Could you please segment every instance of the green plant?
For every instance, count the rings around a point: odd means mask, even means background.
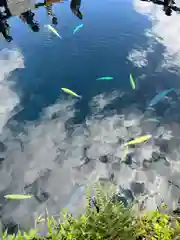
[[[165,240],[175,240],[180,239],[180,225],[178,221],[176,220],[179,218],[174,218],[168,214],[162,213],[158,211],[151,211],[139,217],[136,221],[137,225],[136,229],[137,229],[136,233],[138,237],[139,236],[143,237],[147,240],[158,240],[156,239]]]
[[[83,240],[105,239],[114,240],[118,239],[125,240],[135,240],[135,229],[133,225],[133,215],[130,208],[125,208],[121,203],[115,204],[110,201],[112,194],[96,185],[96,203],[99,209],[99,212],[89,204],[91,199],[90,197],[90,193],[88,193],[87,201],[87,205],[85,213],[78,218],[76,218],[69,216],[65,213],[63,217],[62,223],[58,225],[51,219],[49,222],[48,227],[51,239],[76,240],[74,239]]]
[[[48,235],[43,237],[38,236],[37,232],[38,230],[33,229],[26,233],[20,231],[15,235],[7,235],[6,231],[1,237],[2,240],[137,240],[141,239],[146,240],[180,240],[180,230],[179,217],[175,217],[169,214],[162,213],[159,211],[151,211],[139,216],[138,213],[133,212],[131,207],[125,208],[122,203],[116,203],[111,200],[114,193],[113,189],[95,185],[95,196],[96,202],[93,204],[97,207],[92,207],[91,201],[91,192],[89,189],[87,196],[87,205],[84,214],[77,217],[69,216],[65,210],[62,212],[60,217],[56,219],[52,216],[48,216],[44,219],[39,218],[39,223],[43,222],[47,225]]]

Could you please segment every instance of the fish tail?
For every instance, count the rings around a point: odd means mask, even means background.
[[[76,96],[80,99],[82,99],[82,96],[80,95]]]

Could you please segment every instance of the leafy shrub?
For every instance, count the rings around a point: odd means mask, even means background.
[[[41,237],[37,235],[38,230],[33,229],[28,233],[24,233],[19,231],[17,235],[8,236],[6,231],[1,238],[3,240],[41,240],[39,239],[48,240],[141,240],[180,240],[180,229],[179,218],[175,218],[167,214],[156,211],[148,212],[142,215],[135,214],[131,207],[125,208],[122,203],[112,201],[113,191],[109,191],[98,186],[94,189],[96,190],[94,206],[92,208],[91,195],[89,191],[87,195],[87,205],[84,214],[77,217],[69,216],[66,212],[62,213],[60,218],[55,220],[55,219],[49,216],[46,218],[46,222],[48,230],[48,236],[44,237]]]
[[[138,218],[136,221],[137,226],[136,227],[137,230],[135,235],[143,237],[146,240],[158,240],[156,239],[163,240],[180,240],[180,225],[178,219],[171,216],[165,213],[162,213],[158,211],[152,211],[146,213]]]

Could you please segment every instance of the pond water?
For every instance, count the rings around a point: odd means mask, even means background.
[[[31,226],[35,215],[42,214],[47,207],[50,214],[57,214],[61,208],[68,206],[71,211],[78,211],[83,199],[85,184],[92,184],[99,180],[103,182],[111,181],[118,186],[121,193],[128,198],[127,192],[131,191],[133,198],[141,198],[146,199],[146,208],[155,209],[160,202],[164,201],[173,209],[177,207],[180,194],[180,163],[179,159],[180,139],[179,90],[180,58],[180,17],[179,13],[180,1],[173,6],[171,16],[166,15],[160,2],[155,3],[137,0],[73,1],[56,2],[52,4],[52,12],[57,20],[57,25],[52,25],[52,16],[47,14],[50,8],[46,4],[25,0],[27,1],[9,1],[7,5],[12,16],[8,17],[7,22],[10,27],[9,31],[12,41],[8,42],[2,36],[0,40],[0,128],[1,132],[0,141],[0,216],[3,222],[13,221],[24,227]],[[153,136],[148,142],[129,149],[122,164],[123,148],[123,142],[149,133]],[[31,200],[17,201],[4,200],[4,195],[12,193],[27,193],[35,195]],[[175,89],[159,100],[152,108],[148,108],[150,102],[155,95],[171,88]],[[60,88],[68,88],[79,94],[82,98],[76,98],[63,92]],[[76,16],[70,7],[74,5],[79,6],[83,17]],[[60,35],[61,39],[48,29],[47,24],[51,24]],[[135,89],[132,88],[130,81],[130,72],[135,82]],[[83,24],[82,28],[73,35],[73,31],[79,24]],[[104,76],[111,76],[113,80],[96,80]],[[32,16],[36,27],[34,32],[32,29]],[[31,23],[27,24],[27,18]]]

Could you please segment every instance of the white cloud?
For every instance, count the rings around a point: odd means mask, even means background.
[[[180,18],[180,15],[175,12],[174,11],[170,17],[166,16],[163,10],[163,6],[156,5],[151,2],[145,2],[137,0],[133,1],[135,9],[135,10],[140,13],[147,16],[152,23],[152,28],[149,29],[145,31],[145,35],[159,43],[163,45],[165,48],[164,52],[162,56],[162,62],[161,67],[170,70],[174,72],[179,71],[180,57],[180,26],[179,22]],[[176,5],[180,7],[180,1],[176,1]],[[148,49],[144,49],[143,51],[148,52]],[[135,64],[136,66],[136,61]]]
[[[137,109],[126,110],[126,115],[120,115],[114,112],[111,116],[103,116],[103,112],[114,98],[106,97],[101,95],[92,100],[93,111],[96,104],[95,115],[90,116],[86,119],[85,124],[73,125],[71,120],[75,113],[74,105],[75,101],[70,100],[66,101],[62,99],[55,104],[43,110],[41,119],[34,123],[25,124],[26,134],[19,136],[23,144],[23,151],[17,143],[18,137],[14,140],[16,147],[12,147],[14,143],[6,141],[7,146],[12,146],[7,151],[7,155],[1,180],[1,189],[8,189],[8,191],[23,192],[26,184],[34,184],[32,188],[35,194],[40,196],[44,191],[49,193],[49,199],[45,202],[40,203],[35,199],[28,201],[23,201],[18,207],[11,201],[4,207],[5,217],[13,217],[19,223],[25,227],[28,224],[33,224],[33,213],[42,213],[47,206],[50,214],[57,214],[61,208],[67,205],[73,211],[82,205],[81,201],[83,193],[83,184],[93,183],[100,178],[107,181],[113,171],[115,175],[115,181],[123,187],[128,188],[131,186],[131,182],[144,182],[148,194],[160,193],[162,198],[166,197],[165,192],[168,191],[168,177],[173,177],[179,170],[175,174],[174,170],[178,164],[174,163],[169,166],[168,171],[169,175],[163,175],[167,168],[162,162],[160,168],[156,167],[144,170],[142,164],[144,159],[150,159],[154,151],[159,152],[159,146],[155,145],[153,140],[148,143],[143,145],[143,148],[135,149],[129,149],[132,155],[132,159],[134,163],[132,168],[124,164],[118,165],[118,162],[122,156],[123,150],[118,142],[118,138],[124,139],[125,141],[132,137],[146,134],[146,128],[147,122],[140,121],[139,116],[143,114]],[[84,146],[88,146],[87,155],[91,159],[89,163],[79,168],[83,161]],[[110,157],[107,165],[99,161],[100,157],[107,154]],[[168,194],[168,202],[170,203],[178,199],[170,194]],[[167,139],[169,146],[176,146],[172,139]],[[171,149],[169,155],[170,162],[175,160],[171,156]],[[152,201],[157,202],[156,194]],[[114,96],[120,96],[120,94],[114,92]],[[166,132],[167,128],[164,125],[163,132]],[[176,154],[176,161],[180,157]],[[159,127],[154,132],[159,132]],[[70,124],[67,131],[67,123]],[[153,163],[155,167],[159,163]],[[7,176],[11,179],[7,182]],[[153,206],[147,202],[148,206]],[[127,125],[128,120],[131,124]],[[6,167],[11,165],[10,169]],[[176,147],[172,152],[177,150]]]
[[[19,99],[15,92],[11,89],[11,85],[12,83],[8,81],[8,77],[10,76],[13,71],[19,68],[23,68],[24,66],[24,61],[23,57],[21,53],[18,49],[4,49],[0,51],[0,70],[1,68],[0,75],[0,131],[2,131],[2,129],[10,117],[15,106],[19,103]]]
[[[140,49],[133,49],[129,54],[127,58],[129,61],[133,62],[134,66],[139,68],[147,66],[148,63],[147,58],[147,51]]]
[[[0,51],[0,63],[3,70],[0,77],[0,92],[1,90],[0,99],[3,103],[2,114],[2,119],[0,116],[1,129],[7,148],[4,154],[5,159],[2,169],[0,169],[0,191],[20,193],[26,191],[25,186],[30,185],[29,189],[36,196],[43,199],[43,193],[46,192],[50,195],[47,201],[40,203],[34,198],[28,201],[24,201],[19,205],[11,201],[3,206],[4,218],[11,217],[24,227],[29,226],[34,223],[33,216],[36,213],[42,213],[47,206],[50,214],[57,214],[62,207],[68,205],[72,211],[82,205],[81,201],[84,190],[83,184],[89,183],[93,183],[100,178],[107,181],[113,171],[115,175],[115,181],[123,187],[129,188],[132,182],[144,182],[147,193],[160,193],[164,199],[166,196],[165,192],[170,190],[167,183],[168,177],[174,178],[174,174],[179,174],[179,170],[177,147],[173,137],[165,139],[169,147],[169,151],[167,157],[171,164],[168,168],[168,175],[163,175],[167,168],[162,163],[159,169],[155,162],[152,169],[144,169],[142,164],[145,159],[150,159],[154,151],[160,151],[158,146],[151,140],[141,148],[128,149],[132,156],[133,166],[128,166],[124,164],[119,165],[120,158],[122,157],[123,150],[119,142],[122,138],[125,142],[130,138],[149,133],[149,129],[153,129],[153,134],[161,132],[166,132],[174,134],[170,126],[151,128],[139,117],[143,115],[140,110],[131,108],[123,110],[119,115],[116,111],[111,111],[111,114],[106,114],[109,105],[114,101],[121,101],[122,93],[115,92],[111,95],[107,96],[104,94],[99,95],[92,99],[90,105],[92,109],[92,115],[87,117],[84,123],[78,125],[74,125],[72,119],[75,115],[75,100],[65,100],[61,99],[55,104],[44,109],[39,120],[36,122],[27,123],[21,127],[26,130],[13,139],[10,129],[5,125],[10,113],[19,102],[18,96],[11,89],[11,85],[12,81],[8,81],[11,72],[15,69],[24,67],[22,54],[17,50],[6,50]],[[87,153],[90,160],[89,163],[80,168],[84,160],[83,154],[85,146],[88,146]],[[106,165],[98,160],[104,155],[108,155],[110,162]],[[176,201],[177,197],[168,193],[168,202]],[[180,137],[176,132],[176,138]],[[158,200],[153,198],[153,199],[154,203]],[[152,206],[149,202],[148,206]]]

